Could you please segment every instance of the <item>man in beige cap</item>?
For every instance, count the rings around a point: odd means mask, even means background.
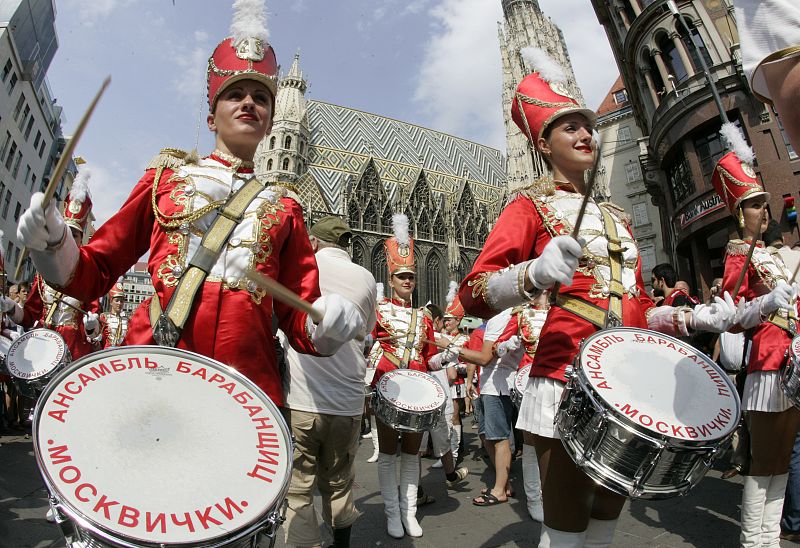
[[[364,398],[364,378],[366,365],[361,342],[349,341],[330,357],[317,357],[300,354],[286,344],[287,369],[284,376],[285,416],[295,439],[292,476],[289,488],[286,529],[286,544],[308,547],[322,546],[313,500],[314,484],[318,487],[322,500],[322,517],[334,531],[334,544],[337,548],[349,546],[350,528],[359,515],[353,503],[354,458],[359,438]],[[335,293],[343,296],[354,303],[369,333],[376,322],[376,283],[371,272],[352,262],[347,250],[350,245],[351,232],[345,221],[330,215],[321,219],[310,228],[309,235],[319,270],[321,295]]]

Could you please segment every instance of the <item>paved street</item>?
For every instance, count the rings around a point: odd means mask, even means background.
[[[375,466],[364,461],[372,452],[371,440],[363,440],[358,454],[355,496],[357,507],[364,513],[353,529],[352,546],[476,547],[531,546],[538,539],[539,525],[528,518],[523,498],[515,498],[509,503],[487,508],[472,506],[471,500],[491,477],[482,461],[468,455],[464,463],[471,470],[461,489],[446,492],[443,473],[430,467],[434,460],[423,459],[423,485],[436,499],[436,503],[420,508],[418,515],[425,534],[421,539],[396,541],[387,537]],[[685,497],[653,502],[635,501],[625,508],[615,539],[615,547],[677,547],[690,546],[713,547],[733,547],[737,545],[739,504],[741,496],[741,479],[720,480],[720,470],[713,470],[694,491]],[[65,546],[58,529],[45,521],[46,497],[34,460],[31,441],[20,434],[0,438],[0,548],[43,548]],[[518,497],[524,497],[519,460],[512,466],[512,480]],[[475,431],[467,426],[464,433],[471,448],[476,446]],[[795,545],[783,542],[782,547],[787,548]],[[276,546],[284,546],[280,538]]]

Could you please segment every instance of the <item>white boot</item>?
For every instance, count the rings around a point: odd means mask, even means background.
[[[618,520],[619,519],[605,520],[600,520],[592,518],[591,517],[585,535],[584,548],[607,548],[611,546]]]
[[[457,461],[459,453],[463,430],[461,424],[451,426],[451,449],[454,461]]]
[[[367,463],[373,463],[378,460],[379,452],[379,442],[377,432],[377,427],[372,438],[372,442],[374,450],[372,456],[367,459]]]
[[[387,519],[387,530],[389,535],[394,538],[398,539],[404,536],[403,524],[400,517],[400,508],[397,485],[396,472],[396,456],[383,453],[379,453],[377,463],[379,482]]]
[[[761,534],[760,541],[762,547],[780,546],[780,535],[781,529],[780,524],[784,502],[785,493],[788,480],[788,473],[783,475],[772,476],[768,487],[766,491],[766,498],[761,526]]]
[[[761,528],[768,489],[772,476],[744,476],[744,481],[741,508],[741,523],[740,544],[741,548],[757,548],[761,546]]]
[[[542,526],[540,540],[538,546],[540,548],[581,548],[584,542],[585,532],[576,533],[570,532],[566,532],[553,529],[543,524]]]
[[[417,488],[420,469],[418,456],[401,453],[400,466],[400,515],[405,532],[412,537],[421,537],[423,532],[416,518],[417,502]]]
[[[537,457],[533,445],[524,445],[522,460],[522,466],[524,486],[527,500],[527,509],[532,519],[542,523],[544,519],[542,498],[541,491],[540,474]]]

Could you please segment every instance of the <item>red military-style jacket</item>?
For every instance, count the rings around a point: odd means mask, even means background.
[[[23,319],[21,325],[27,329],[38,327],[52,329],[60,334],[70,352],[72,360],[80,358],[100,348],[99,341],[95,343],[89,341],[83,322],[84,314],[80,310],[97,314],[101,310],[98,299],[86,299],[87,304],[66,294],[59,295],[59,291],[48,285],[40,276],[36,275],[27,299],[23,308]],[[48,322],[48,313],[50,317]]]
[[[733,299],[737,301],[742,297],[748,301],[770,292],[780,280],[787,281],[792,276],[776,248],[764,247],[763,242],[757,241],[750,263],[746,265],[750,242],[737,239],[729,242],[726,248],[722,291],[732,292],[742,270],[746,268],[744,279],[738,293]],[[785,364],[788,358],[786,353],[792,338],[786,330],[769,321],[764,321],[748,332],[752,342],[748,365],[748,372],[759,371],[777,371]],[[788,318],[785,309],[778,312],[778,321],[791,322]]]
[[[251,203],[195,297],[177,348],[196,352],[233,367],[259,386],[278,405],[282,405],[283,397],[273,338],[273,310],[290,343],[300,352],[316,354],[307,327],[307,315],[273,300],[263,289],[244,276],[250,268],[278,281],[311,303],[320,297],[316,263],[306,230],[300,205],[281,186],[267,186]],[[241,161],[220,153],[194,161],[186,161],[185,154],[166,149],[151,164],[120,210],[96,232],[90,243],[81,248],[78,265],[64,291],[80,299],[92,299],[107,293],[122,274],[149,250],[148,268],[157,297],[165,309],[200,241],[215,217],[215,210],[253,174],[252,168],[242,167]],[[147,299],[131,316],[125,344],[154,344]]]
[[[529,262],[539,256],[553,237],[570,234],[583,197],[566,186],[539,192],[522,191],[501,213],[470,273],[460,285],[459,298],[467,313],[485,318],[491,317],[504,308],[525,302],[528,298],[524,292],[525,270]],[[646,312],[654,305],[645,290],[641,275],[641,263],[638,247],[631,233],[624,211],[610,204],[597,204],[590,199],[579,234],[585,240],[584,253],[570,286],[562,286],[560,292],[565,295],[577,297],[603,309],[608,309],[610,274],[608,247],[609,242],[600,207],[604,209],[612,219],[624,250],[621,281],[624,291],[622,302],[623,326],[647,328]],[[572,363],[582,340],[598,330],[594,324],[558,306],[551,308],[540,334],[538,347],[531,370],[531,376],[546,377],[564,381],[564,370]]]

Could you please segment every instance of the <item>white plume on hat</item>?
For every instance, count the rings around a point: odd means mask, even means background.
[[[85,201],[88,195],[90,197],[88,182],[91,177],[91,171],[85,166],[77,175],[69,192],[69,196],[71,200],[81,203]]]
[[[457,295],[459,285],[456,281],[452,280],[449,283],[449,288],[448,292],[446,296],[446,302],[448,307],[453,303]]]
[[[408,217],[404,214],[398,213],[392,215],[392,226],[394,235],[400,245],[410,245],[409,224]]]
[[[567,76],[563,67],[543,50],[534,46],[527,46],[520,51],[524,61],[533,72],[538,72],[541,78],[548,82],[567,82]]]
[[[246,38],[258,38],[263,42],[267,42],[269,38],[269,32],[267,28],[267,19],[266,8],[264,0],[235,0],[233,7],[234,13],[230,29],[233,40],[234,47],[238,47]]]
[[[721,127],[720,132],[729,150],[735,153],[739,160],[752,166],[755,159],[755,155],[752,149],[747,143],[740,129],[734,124],[730,122],[726,122]]]
[[[380,302],[384,300],[385,296],[384,288],[384,284],[381,282],[377,282],[376,285],[376,293],[377,301]]]

